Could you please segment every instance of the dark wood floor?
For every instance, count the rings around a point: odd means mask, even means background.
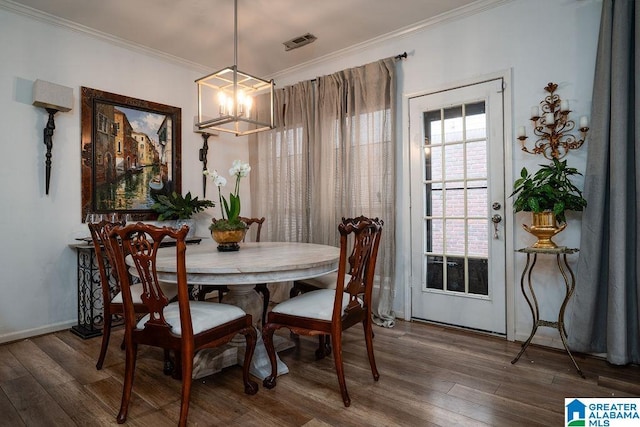
[[[299,347],[280,353],[292,372],[279,378],[277,387],[271,391],[261,387],[255,396],[243,394],[240,368],[233,367],[195,382],[193,386],[189,422],[194,425],[281,426],[470,426],[481,425],[504,426],[563,425],[564,397],[639,397],[640,369],[636,367],[613,367],[601,360],[577,355],[577,361],[588,378],[578,377],[566,353],[531,346],[515,366],[509,363],[519,349],[519,344],[492,337],[418,323],[399,322],[393,329],[375,328],[375,348],[380,376],[379,382],[372,381],[360,327],[353,327],[345,336],[344,358],[347,383],[352,401],[350,409],[343,407],[331,358],[314,361],[315,340],[301,338]],[[0,426],[87,426],[114,425],[120,399],[124,364],[123,352],[118,348],[123,333],[115,331],[103,371],[94,369],[101,339],[83,340],[66,331],[0,346]],[[162,374],[162,351],[144,347],[140,350],[128,426],[168,426],[176,424],[179,410],[180,383]]]

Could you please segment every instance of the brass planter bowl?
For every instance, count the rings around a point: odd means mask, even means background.
[[[229,251],[238,251],[240,247],[239,242],[243,241],[247,230],[245,229],[239,229],[235,230],[211,230],[212,239],[218,243],[218,251],[226,252]]]
[[[530,247],[544,249],[551,249],[559,247],[551,240],[551,238],[565,229],[567,224],[565,223],[559,226],[557,224],[555,213],[546,211],[541,213],[532,212],[532,225],[530,226],[523,224],[523,228],[528,232],[534,235],[539,240]]]

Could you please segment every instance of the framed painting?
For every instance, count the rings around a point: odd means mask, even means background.
[[[116,214],[123,218],[127,215],[134,220],[156,219],[157,215],[150,209],[154,202],[153,196],[160,193],[181,192],[181,108],[106,92],[100,90],[81,87],[81,129],[82,221],[90,214]]]

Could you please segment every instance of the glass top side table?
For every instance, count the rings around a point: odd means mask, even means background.
[[[536,248],[526,247],[516,251],[527,255],[527,259],[525,267],[522,274],[520,284],[523,295],[530,308],[533,320],[533,324],[531,334],[523,344],[518,354],[510,363],[515,364],[530,344],[539,326],[557,328],[564,347],[579,375],[583,378],[585,377],[568,347],[567,342],[567,334],[564,323],[564,315],[566,307],[575,289],[575,276],[567,261],[567,255],[576,253],[580,250],[576,248],[559,247],[555,248]],[[564,280],[566,293],[560,308],[557,321],[540,320],[539,308],[532,281],[532,273],[536,263],[538,254],[547,255],[555,255],[558,268]],[[525,288],[525,277],[528,285],[528,294]]]

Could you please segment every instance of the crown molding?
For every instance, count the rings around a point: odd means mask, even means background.
[[[513,2],[515,0],[479,0],[470,4],[419,22],[352,46],[331,53],[297,65],[275,73],[270,78],[276,79],[279,77],[290,74],[308,67],[328,61],[350,56],[358,52],[391,40],[397,39],[409,36],[432,27],[448,22],[461,19]]]
[[[9,0],[0,0],[0,9],[4,9],[10,12],[28,17],[45,23],[74,31],[114,45],[120,47],[157,58],[174,64],[188,68],[201,73],[209,72],[210,68],[200,64],[139,44],[115,36],[47,13]]]

